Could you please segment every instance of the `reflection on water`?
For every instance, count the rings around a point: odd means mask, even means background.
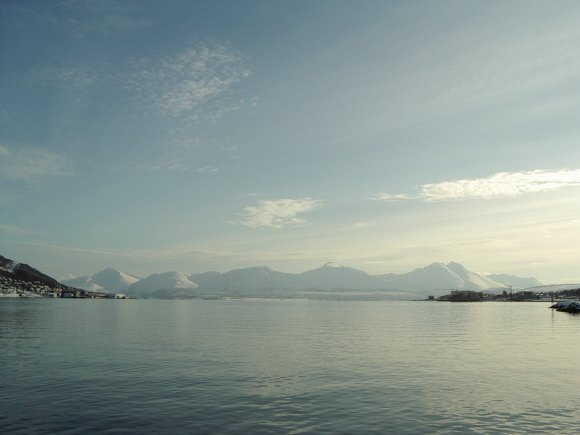
[[[580,317],[550,311],[544,303],[490,303],[468,304],[405,302],[337,302],[245,300],[234,301],[66,300],[0,301],[0,365],[7,374],[0,379],[0,432],[83,432],[112,430],[117,432],[314,433],[352,433],[379,432],[406,433],[575,432],[580,422],[580,378],[576,375],[580,352]]]

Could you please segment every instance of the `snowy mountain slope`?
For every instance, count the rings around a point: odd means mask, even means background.
[[[504,285],[489,278],[488,278],[481,274],[476,272],[472,272],[468,270],[463,266],[458,263],[454,262],[449,262],[446,266],[447,268],[457,274],[463,281],[463,287],[461,288],[476,290],[483,290],[493,288],[500,288],[504,287]]]
[[[231,296],[283,296],[294,297],[315,292],[351,292],[353,298],[369,291],[393,292],[421,293],[425,295],[438,295],[448,293],[451,289],[482,290],[504,288],[503,284],[481,274],[470,271],[458,263],[452,262],[445,264],[437,263],[402,274],[372,275],[360,270],[328,263],[318,268],[297,274],[280,272],[267,267],[252,267],[224,272],[208,272],[191,274],[176,272],[155,274],[127,286],[117,287],[112,284],[136,279],[111,269],[107,269],[84,280],[68,280],[67,284],[93,290],[99,290],[98,286],[124,291],[136,297],[186,297],[208,295]],[[410,300],[417,297],[410,295]]]
[[[62,282],[66,285],[86,290],[91,291],[106,291],[105,287],[103,287],[92,280],[92,275],[87,275],[81,277],[65,280]]]
[[[16,267],[17,268],[19,264],[20,263],[14,262],[14,261],[0,255],[0,271],[3,271],[9,273],[13,273]]]
[[[87,275],[77,278],[63,281],[64,284],[78,288],[93,291],[99,291],[106,290],[118,292],[123,291],[129,286],[139,281],[139,278],[116,270],[111,268],[108,268],[93,275]]]
[[[453,262],[446,264],[436,262],[423,268],[418,268],[410,272],[403,274],[390,274],[381,276],[389,288],[394,288],[409,291],[428,292],[435,295],[441,293],[445,293],[452,289],[478,290],[479,291],[491,288],[503,287],[503,285],[485,277],[481,274],[474,272],[468,270],[460,264]]]
[[[455,273],[449,269],[442,263],[432,263],[431,265],[421,268],[417,268],[410,272],[402,274],[390,274],[381,276],[384,280],[389,288],[394,288],[402,290],[423,291],[431,291],[436,289],[447,290],[454,288],[463,288],[463,280]]]
[[[506,279],[517,288],[525,283],[540,283],[534,278],[522,278],[512,275],[484,275],[470,271],[458,263],[451,262],[446,264],[437,263],[402,274],[372,275],[360,270],[328,263],[321,267],[298,274],[280,272],[267,267],[254,267],[233,270],[225,273],[215,272],[194,273],[170,272],[152,275],[142,280],[113,269],[106,269],[96,274],[65,281],[65,285],[92,291],[122,291],[138,297],[184,298],[207,295],[230,296],[303,297],[329,299],[336,297],[340,298],[377,300],[392,299],[417,299],[417,294],[430,295],[445,294],[454,289],[502,291]],[[17,263],[0,255],[0,277],[11,282],[15,280],[26,282],[38,281],[50,287],[65,287],[52,278],[25,264]],[[526,287],[527,290],[542,292],[578,288],[580,284]]]
[[[192,290],[197,289],[198,285],[191,280],[191,274],[180,272],[168,272],[164,273],[151,275],[128,286],[126,290],[129,295],[144,297],[151,296],[155,296],[155,292],[162,291],[179,290],[184,294],[192,295],[193,294]],[[183,290],[188,290],[187,292],[183,292]]]

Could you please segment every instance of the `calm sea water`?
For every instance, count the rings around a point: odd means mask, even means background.
[[[220,301],[100,300],[0,300],[0,433],[223,433],[246,434],[271,433],[578,433],[580,422],[580,317],[551,311],[545,303],[334,302],[253,300]]]

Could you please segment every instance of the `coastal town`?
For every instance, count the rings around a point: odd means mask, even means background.
[[[573,314],[580,313],[580,289],[574,289],[552,292],[513,291],[510,287],[509,291],[505,290],[501,293],[496,294],[466,290],[452,290],[450,294],[441,296],[437,298],[430,296],[428,300],[433,300],[448,302],[482,302],[486,301],[505,302],[550,302],[553,304],[549,307],[559,311],[573,313]]]
[[[122,293],[100,292],[89,291],[65,285],[26,264],[14,262],[0,255],[0,297],[35,298],[33,297],[57,298],[125,299],[126,295]]]
[[[0,275],[0,297],[11,297],[32,298],[36,297],[53,298],[77,298],[100,299],[123,299],[128,298],[124,293],[93,292],[63,285],[57,287],[51,286],[41,281],[25,281],[6,276]]]

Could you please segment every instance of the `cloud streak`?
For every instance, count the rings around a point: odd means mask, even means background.
[[[78,67],[48,67],[39,69],[33,72],[30,80],[31,84],[39,86],[45,86],[54,84],[73,89],[81,89],[95,85],[98,81],[102,71],[92,70],[88,68]]]
[[[563,169],[556,171],[539,170],[516,172],[500,172],[484,178],[454,180],[422,185],[417,195],[381,193],[372,198],[376,200],[393,201],[416,199],[428,202],[455,201],[460,200],[506,198],[515,197],[525,194],[554,191],[567,187],[580,186],[580,169],[572,170]]]
[[[51,177],[72,175],[72,171],[70,164],[66,158],[62,156],[47,150],[32,148],[25,148],[11,149],[0,144],[0,178],[9,181],[33,183]]]
[[[302,225],[308,223],[303,219],[297,216],[310,212],[321,205],[321,201],[306,197],[307,198],[295,199],[263,200],[259,201],[257,206],[251,206],[244,208],[244,212],[238,222],[242,225],[251,228],[267,227],[274,228],[280,228],[288,226]]]
[[[138,16],[139,10],[125,2],[121,2],[114,0],[83,1],[77,0],[67,0],[53,3],[54,10],[47,10],[41,11],[37,8],[28,7],[24,5],[15,8],[15,18],[17,23],[24,28],[39,28],[57,29],[69,36],[82,39],[98,36],[103,37],[124,33],[130,33],[142,29],[152,27],[154,23],[151,19]]]

